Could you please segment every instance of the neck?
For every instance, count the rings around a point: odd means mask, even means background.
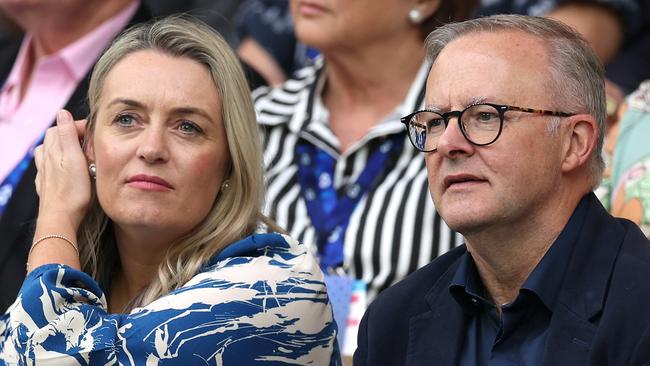
[[[424,53],[421,40],[415,36],[403,38],[398,42],[387,40],[381,44],[377,43],[355,48],[337,48],[335,52],[323,51],[327,63],[325,71],[327,80],[322,100],[330,113],[330,127],[341,142],[343,152],[349,145],[363,137],[367,131],[393,111],[404,99],[424,59]]]
[[[333,103],[346,103],[350,104],[367,103],[378,106],[382,100],[394,100],[393,107],[399,103],[403,98],[424,59],[424,53],[422,41],[414,36],[392,40],[388,39],[366,45],[362,47],[337,48],[335,52],[323,51],[327,64],[326,73],[327,79],[326,102]],[[381,98],[378,102],[376,98]]]
[[[146,232],[140,232],[126,231],[116,227],[115,234],[120,261],[120,269],[111,283],[109,307],[111,312],[121,312],[128,303],[141,293],[143,289],[150,285],[155,277],[167,251],[173,241],[164,238],[154,231]]]
[[[483,283],[499,311],[502,305],[510,303],[515,300],[521,287],[552,245],[566,225],[582,196],[572,198],[561,198],[550,200],[544,208],[536,214],[527,215],[519,222],[508,223],[497,228],[490,228],[477,233],[466,236],[467,249],[471,254]]]
[[[54,14],[40,15],[34,14],[34,19],[29,21],[29,28],[33,38],[33,54],[36,60],[43,57],[57,52],[81,38],[92,31],[98,26],[115,15],[134,0],[112,0],[110,1],[88,1],[85,5],[74,9],[74,21],[70,21],[70,14]],[[69,9],[60,9],[66,13],[72,11]]]

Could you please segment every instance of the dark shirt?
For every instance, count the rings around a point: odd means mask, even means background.
[[[503,305],[501,317],[497,314],[495,306],[482,282],[469,252],[465,253],[449,287],[449,291],[462,308],[469,314],[464,344],[459,358],[461,366],[504,365],[541,365],[548,331],[559,290],[562,284],[575,242],[583,225],[587,207],[587,200],[583,197],[564,229],[522,286],[517,297],[513,302]]]

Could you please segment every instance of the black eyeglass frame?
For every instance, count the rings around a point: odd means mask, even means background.
[[[467,141],[476,146],[486,146],[492,144],[499,138],[503,128],[504,118],[505,111],[516,111],[520,112],[561,117],[569,117],[576,114],[564,112],[530,108],[507,105],[502,105],[490,103],[477,103],[468,106],[461,111],[450,111],[443,113],[431,110],[420,110],[400,118],[400,122],[405,125],[410,142],[418,151],[425,152],[432,152],[437,150],[437,147],[431,150],[426,150],[420,149],[412,139],[411,134],[409,131],[409,125],[412,118],[419,113],[425,112],[434,113],[442,117],[443,121],[445,124],[445,131],[448,126],[450,117],[456,117],[462,134]],[[498,132],[493,140],[489,142],[480,144],[473,141],[467,136],[464,125],[460,122],[462,114],[469,109],[480,105],[484,105],[493,107],[498,111],[500,123]]]

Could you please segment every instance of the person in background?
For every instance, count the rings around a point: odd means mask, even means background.
[[[33,148],[42,141],[45,130],[53,124],[57,110],[64,107],[80,117],[87,114],[86,95],[90,70],[102,51],[118,33],[129,25],[150,19],[151,15],[148,9],[137,1],[129,0],[72,0],[63,2],[54,0],[25,1],[0,0],[0,8],[25,31],[24,37],[0,50],[0,148],[0,312],[4,312],[15,299],[25,275],[25,264],[31,240],[38,204],[34,183],[36,169],[33,159]]]
[[[427,56],[433,61],[426,86],[426,108],[403,117],[413,144],[425,157],[431,196],[445,222],[464,236],[465,244],[443,255],[378,296],[367,310],[361,322],[354,365],[477,365],[500,364],[533,365],[642,365],[650,361],[650,283],[650,243],[634,223],[610,216],[591,191],[599,184],[604,166],[601,154],[606,118],[604,74],[601,62],[585,40],[573,29],[549,18],[515,15],[497,15],[439,27],[427,38]]]
[[[637,90],[628,97],[622,111],[621,121],[608,137],[610,138],[610,150],[612,154],[610,187],[607,191],[611,193],[607,196],[605,201],[610,203],[610,212],[616,216],[626,218],[638,224],[646,236],[650,236],[650,147],[648,143],[648,137],[650,133],[650,79],[641,84]]]
[[[373,300],[376,294],[460,243],[461,238],[442,221],[431,201],[422,199],[428,195],[424,160],[410,144],[398,117],[423,105],[424,85],[428,67],[424,59],[423,40],[430,31],[443,23],[470,18],[478,1],[362,0],[357,1],[291,0],[290,5],[297,39],[322,53],[314,65],[299,70],[281,86],[259,88],[253,92],[263,143],[268,189],[265,212],[294,237],[310,246],[318,255],[322,269],[326,272],[330,296],[341,301],[333,300],[335,317],[340,320],[342,345],[348,339],[355,340],[354,319],[350,319],[350,298]],[[344,354],[352,355],[355,345],[344,347]],[[352,325],[347,336],[342,334],[348,321]],[[365,309],[364,301],[356,303]]]
[[[264,194],[262,158],[253,103],[240,63],[226,42],[205,24],[195,20],[173,17],[133,27],[118,37],[97,62],[90,79],[88,123],[74,121],[67,111],[57,113],[57,126],[49,129],[43,143],[34,151],[38,172],[35,183],[40,199],[35,235],[27,263],[29,272],[16,301],[0,320],[0,365],[29,364],[164,364],[173,365],[216,364],[220,365],[285,364],[339,365],[335,326],[321,272],[316,261],[303,245],[284,235],[259,231],[280,230],[260,212]]]
[[[299,44],[295,38],[293,24],[290,13],[288,0],[249,0],[243,2],[234,20],[237,27],[240,42],[237,48],[237,53],[241,60],[249,67],[252,88],[264,85],[277,86],[283,83],[298,67],[296,60],[296,49]]]
[[[290,5],[298,39],[322,53],[315,66],[302,69],[280,87],[258,89],[253,93],[263,140],[268,186],[267,213],[293,236],[310,245],[319,254],[322,267],[330,271],[341,267],[350,275],[366,282],[371,297],[433,258],[455,246],[461,239],[441,221],[431,202],[420,199],[427,195],[425,161],[407,142],[407,137],[398,117],[422,105],[425,79],[428,67],[424,61],[423,40],[430,31],[443,22],[468,18],[474,11],[474,1],[438,1],[369,0],[350,2],[340,1],[291,0]]]

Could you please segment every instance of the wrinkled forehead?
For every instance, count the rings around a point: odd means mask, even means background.
[[[541,39],[518,31],[497,31],[495,32],[480,32],[467,34],[449,43],[440,53],[431,66],[427,81],[425,101],[428,107],[442,110],[463,107],[480,102],[489,102],[503,104],[519,104],[539,108],[547,107],[552,100],[551,81],[552,77],[547,47]]]

